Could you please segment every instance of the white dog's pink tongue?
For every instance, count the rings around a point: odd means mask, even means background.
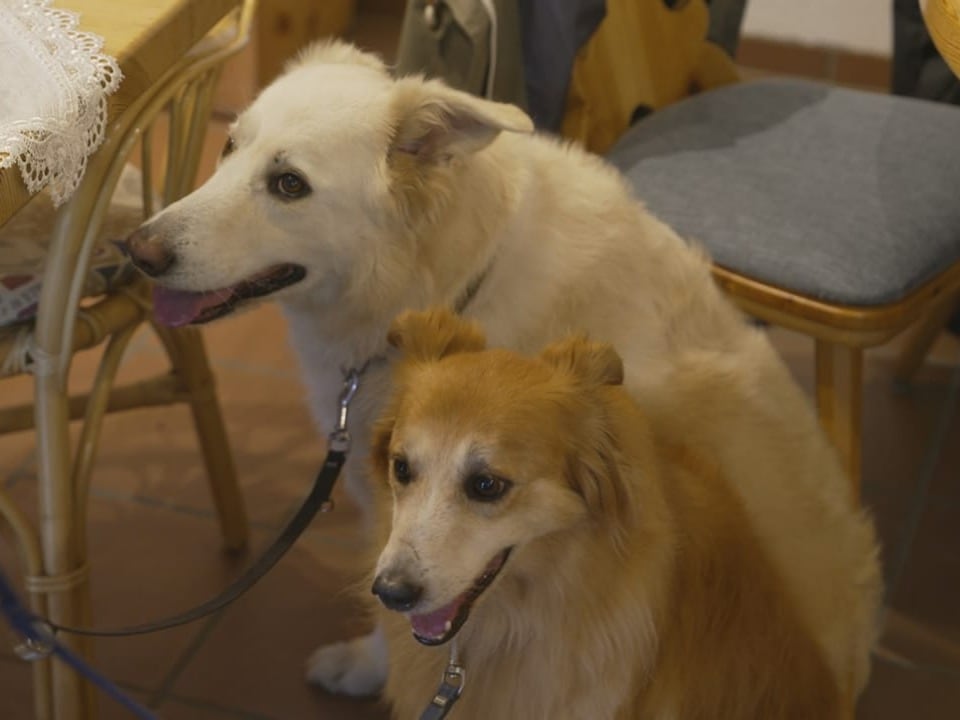
[[[207,292],[201,293],[176,290],[154,285],[153,292],[154,315],[158,322],[169,327],[178,327],[188,324],[208,308],[221,304],[229,299],[229,292]]]
[[[448,604],[430,613],[408,616],[414,633],[421,638],[437,640],[443,638],[451,628],[454,621],[466,596],[466,592],[456,598]]]

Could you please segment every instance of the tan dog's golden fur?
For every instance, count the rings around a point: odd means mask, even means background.
[[[501,718],[699,720],[833,720],[841,717],[851,679],[833,673],[782,573],[761,542],[739,495],[743,490],[698,435],[704,427],[677,420],[705,409],[710,419],[747,400],[720,376],[679,375],[664,387],[662,406],[639,407],[623,387],[623,366],[613,348],[577,337],[559,342],[532,358],[501,350],[486,350],[479,327],[445,312],[404,315],[395,322],[390,341],[404,353],[396,369],[396,394],[375,430],[374,467],[394,499],[381,498],[388,535],[377,566],[378,575],[399,570],[423,589],[420,599],[407,615],[430,611],[462,593],[503,548],[514,548],[499,574],[478,600],[456,638],[467,674],[466,689],[452,715],[459,720]],[[383,610],[391,652],[386,695],[400,720],[416,719],[435,692],[449,653],[446,646],[426,647],[415,641],[405,615]],[[464,490],[477,474],[509,479],[509,489],[496,501],[476,502]],[[790,482],[789,471],[769,483]],[[400,457],[403,483],[394,475]]]

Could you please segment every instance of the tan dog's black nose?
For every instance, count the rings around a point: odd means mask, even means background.
[[[423,593],[423,588],[407,579],[398,573],[385,572],[378,575],[375,579],[372,589],[373,594],[377,596],[388,609],[400,611],[407,611],[416,605]]]
[[[157,277],[163,274],[173,265],[175,257],[160,237],[153,232],[149,224],[142,226],[127,238],[124,244],[126,250],[135,266],[150,277]]]

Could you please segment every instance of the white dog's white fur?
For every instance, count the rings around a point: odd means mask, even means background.
[[[837,676],[847,679],[851,693],[865,685],[879,602],[879,576],[872,525],[849,502],[849,485],[806,399],[761,332],[749,326],[712,282],[707,258],[635,202],[623,177],[599,158],[531,132],[531,121],[517,108],[478,99],[417,77],[394,80],[377,58],[336,42],[310,50],[242,114],[231,132],[236,147],[207,183],[151,220],[147,229],[174,253],[176,261],[158,282],[179,291],[207,291],[230,286],[281,262],[306,267],[306,279],[278,293],[307,382],[311,409],[321,427],[332,427],[345,368],[358,367],[385,354],[387,329],[399,310],[458,304],[476,286],[464,312],[487,329],[489,343],[529,353],[572,331],[585,330],[596,340],[613,344],[625,361],[627,387],[645,405],[671,402],[659,392],[659,379],[678,366],[722,373],[747,401],[735,412],[706,405],[693,415],[677,419],[738,482],[746,506]],[[319,650],[310,661],[309,678],[331,690],[357,694],[376,692],[385,676],[382,639],[377,634]],[[355,443],[345,482],[362,504],[369,503],[366,457],[370,424],[386,392],[386,363],[373,362],[365,374],[350,420]],[[283,201],[267,190],[269,174],[292,167],[312,189],[301,199]]]

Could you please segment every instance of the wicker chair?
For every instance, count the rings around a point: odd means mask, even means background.
[[[34,378],[35,404],[0,408],[0,434],[36,428],[40,502],[39,527],[34,527],[22,510],[0,491],[0,515],[16,537],[32,609],[63,625],[89,623],[85,509],[102,421],[106,412],[176,403],[188,403],[193,415],[226,549],[238,550],[247,542],[247,519],[201,335],[196,329],[173,330],[153,325],[170,359],[170,372],[126,386],[113,387],[124,351],[136,330],[152,319],[148,288],[105,240],[119,238],[158,208],[188,193],[192,186],[222,64],[245,45],[255,2],[247,0],[184,56],[172,63],[158,80],[113,119],[103,146],[91,156],[82,183],[68,203],[55,214],[43,194],[34,199],[0,230],[0,254],[18,252],[20,260],[45,256],[35,317],[29,307],[21,308],[13,324],[0,328],[0,379],[28,371]],[[92,692],[73,672],[52,662],[35,664],[36,717],[93,717]],[[72,357],[77,351],[105,345],[92,389],[84,395],[68,396],[67,381]],[[163,167],[155,166],[151,132],[158,117],[167,121],[168,142]],[[138,180],[125,163],[138,142],[141,150],[139,202],[132,202],[129,184]],[[67,425],[76,418],[84,421],[77,445],[72,449]],[[84,639],[65,635],[64,640],[83,654],[89,649]],[[162,184],[154,190],[154,177],[162,176]],[[122,174],[121,189],[113,194]]]

